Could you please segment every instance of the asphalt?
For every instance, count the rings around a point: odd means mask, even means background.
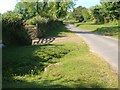
[[[111,38],[106,36],[98,35],[94,33],[89,32],[84,30],[81,30],[69,23],[66,25],[67,28],[75,33],[87,43],[90,48],[91,51],[95,53],[101,57],[103,57],[110,65],[114,70],[118,71],[118,40],[116,39]]]

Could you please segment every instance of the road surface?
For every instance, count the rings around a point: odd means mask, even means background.
[[[89,46],[91,51],[97,54],[102,57],[111,65],[113,69],[118,70],[118,40],[105,36],[99,35],[83,30],[81,30],[69,23],[66,25],[67,28],[75,33],[82,38],[83,38],[83,39]]]

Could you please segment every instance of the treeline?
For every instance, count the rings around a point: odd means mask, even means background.
[[[79,21],[79,22],[94,21],[99,24],[100,23],[105,23],[114,22],[120,19],[120,13],[119,15],[120,6],[120,2],[119,2],[115,0],[111,1],[107,0],[103,2],[101,0],[100,4],[102,5],[97,5],[92,7],[88,9],[84,7],[80,6],[76,8],[71,12],[70,12],[67,17],[68,19],[72,18],[71,19],[73,18]]]
[[[46,30],[51,30],[56,28],[62,24],[60,20],[59,22],[59,19],[65,17],[67,13],[67,11],[73,4],[73,2],[62,2],[62,0],[59,2],[18,2],[16,5],[14,10],[13,11],[9,11],[3,14],[2,15],[2,22],[3,28],[2,26],[3,39],[3,43],[7,45],[28,45],[32,44],[32,39],[30,35],[27,31],[28,31],[26,27],[27,26],[33,25],[36,26],[36,25],[38,26],[37,28],[39,29],[37,33],[36,38],[42,36],[41,34],[42,34],[48,31]]]
[[[59,1],[58,3],[57,0],[54,0],[57,2],[18,2],[15,8],[14,12],[16,13],[21,17],[23,18],[21,19],[28,19],[33,17],[37,15],[41,15],[40,16],[49,18],[56,19],[61,18],[66,16],[67,12],[68,9],[72,7],[73,3],[74,2],[67,2],[67,0],[63,2],[64,1],[60,0]]]

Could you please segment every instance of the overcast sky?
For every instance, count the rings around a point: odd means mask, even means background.
[[[2,13],[6,12],[10,10],[13,10],[18,0],[2,0],[0,4],[0,13]],[[81,6],[88,8],[92,6],[94,6],[100,3],[98,2],[101,0],[77,0],[76,2],[76,6],[74,7]]]

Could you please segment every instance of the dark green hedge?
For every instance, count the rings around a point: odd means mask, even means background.
[[[30,37],[27,33],[26,29],[25,29],[23,24],[21,18],[17,17],[17,15],[16,15],[12,12],[6,12],[8,13],[4,13],[2,16],[2,35],[3,43],[7,45],[29,45],[33,42],[32,41]]]
[[[52,30],[53,33],[55,29],[59,27],[63,24],[62,21],[54,20],[43,17],[37,16],[27,20],[23,22],[21,18],[13,12],[6,12],[8,13],[4,13],[2,16],[2,33],[3,43],[6,45],[31,45],[32,43],[31,34],[27,31],[30,31],[24,26],[29,25],[27,26],[32,25],[36,26],[36,24],[38,24],[38,28],[39,32],[37,33],[36,37],[40,37],[39,38],[43,36],[45,34],[51,30]],[[34,31],[31,32],[35,33]],[[31,28],[30,28],[31,30],[33,29]],[[45,35],[46,37],[48,36],[46,35]]]

